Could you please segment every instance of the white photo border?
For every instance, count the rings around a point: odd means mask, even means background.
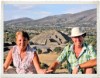
[[[38,1],[34,0],[36,1],[30,0],[21,0],[23,1],[17,0],[13,0],[5,1],[6,0],[0,2],[0,12],[1,10],[0,17],[1,17],[0,22],[1,22],[0,25],[1,23],[0,27],[1,31],[0,29],[0,38],[1,36],[0,43],[1,43],[0,46],[1,46],[0,49],[1,53],[0,51],[0,71],[1,69],[0,73],[0,77],[3,78],[29,78],[27,77],[31,78],[35,77],[33,78],[99,78],[100,76],[100,69],[99,71],[100,67],[100,53],[99,49],[100,47],[99,43],[100,45],[100,39],[99,41],[100,37],[100,34],[99,36],[100,32],[100,13],[99,15],[100,11],[100,7],[99,9],[100,5],[100,2],[96,0],[92,0],[91,2],[91,0],[87,1],[81,0],[83,1],[78,0],[74,1],[76,0],[71,0],[73,1],[69,0],[70,1],[61,0],[55,1],[57,0],[41,0],[43,1],[39,0]],[[3,53],[3,43],[4,35],[3,37],[4,32],[3,21],[4,17],[3,19],[3,5],[5,4],[96,4],[97,6],[97,74],[90,74],[92,75],[84,74],[79,74],[81,75],[77,74],[76,75],[68,74],[32,74],[34,75],[26,74],[19,74],[21,75],[17,74],[3,74],[3,56],[4,58]]]

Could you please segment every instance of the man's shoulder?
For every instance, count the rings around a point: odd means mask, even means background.
[[[71,43],[67,43],[65,47],[66,50],[69,50],[73,44]]]
[[[90,44],[84,43],[85,47],[89,48],[90,49],[94,47]]]
[[[70,47],[74,44],[68,42],[65,47]]]
[[[67,45],[65,46],[71,46],[73,44],[69,42],[65,44]]]
[[[86,49],[90,51],[91,53],[91,51],[95,51],[94,47],[92,46],[94,45],[88,44],[85,43],[85,45]]]

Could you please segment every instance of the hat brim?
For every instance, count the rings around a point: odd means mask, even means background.
[[[81,36],[85,37],[86,35],[86,33],[80,33],[82,34],[75,35],[71,35],[68,37],[74,37]]]

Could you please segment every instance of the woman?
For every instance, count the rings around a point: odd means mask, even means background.
[[[28,73],[26,74],[30,73],[32,74],[35,73],[39,73],[43,74],[46,73],[46,70],[44,70],[40,68],[39,59],[33,47],[32,49],[29,45],[29,34],[28,36],[27,32],[22,31],[18,31],[16,34],[16,45],[14,46],[13,47],[9,52],[7,56],[6,60],[4,64],[4,71],[7,71],[7,69],[13,60],[13,63],[16,68],[16,72],[19,74],[23,74]]]

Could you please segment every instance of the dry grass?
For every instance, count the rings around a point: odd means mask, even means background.
[[[39,57],[40,62],[46,63],[47,65],[51,65],[51,63],[52,63],[57,59],[58,55],[59,54],[53,53],[50,53],[46,54],[40,54],[38,55]]]
[[[60,54],[56,54],[54,51],[53,53],[45,54],[40,54],[38,55],[39,57],[40,62],[44,63],[50,66],[57,58],[59,55]],[[67,69],[56,69],[55,73],[58,74],[63,74],[67,73]]]

